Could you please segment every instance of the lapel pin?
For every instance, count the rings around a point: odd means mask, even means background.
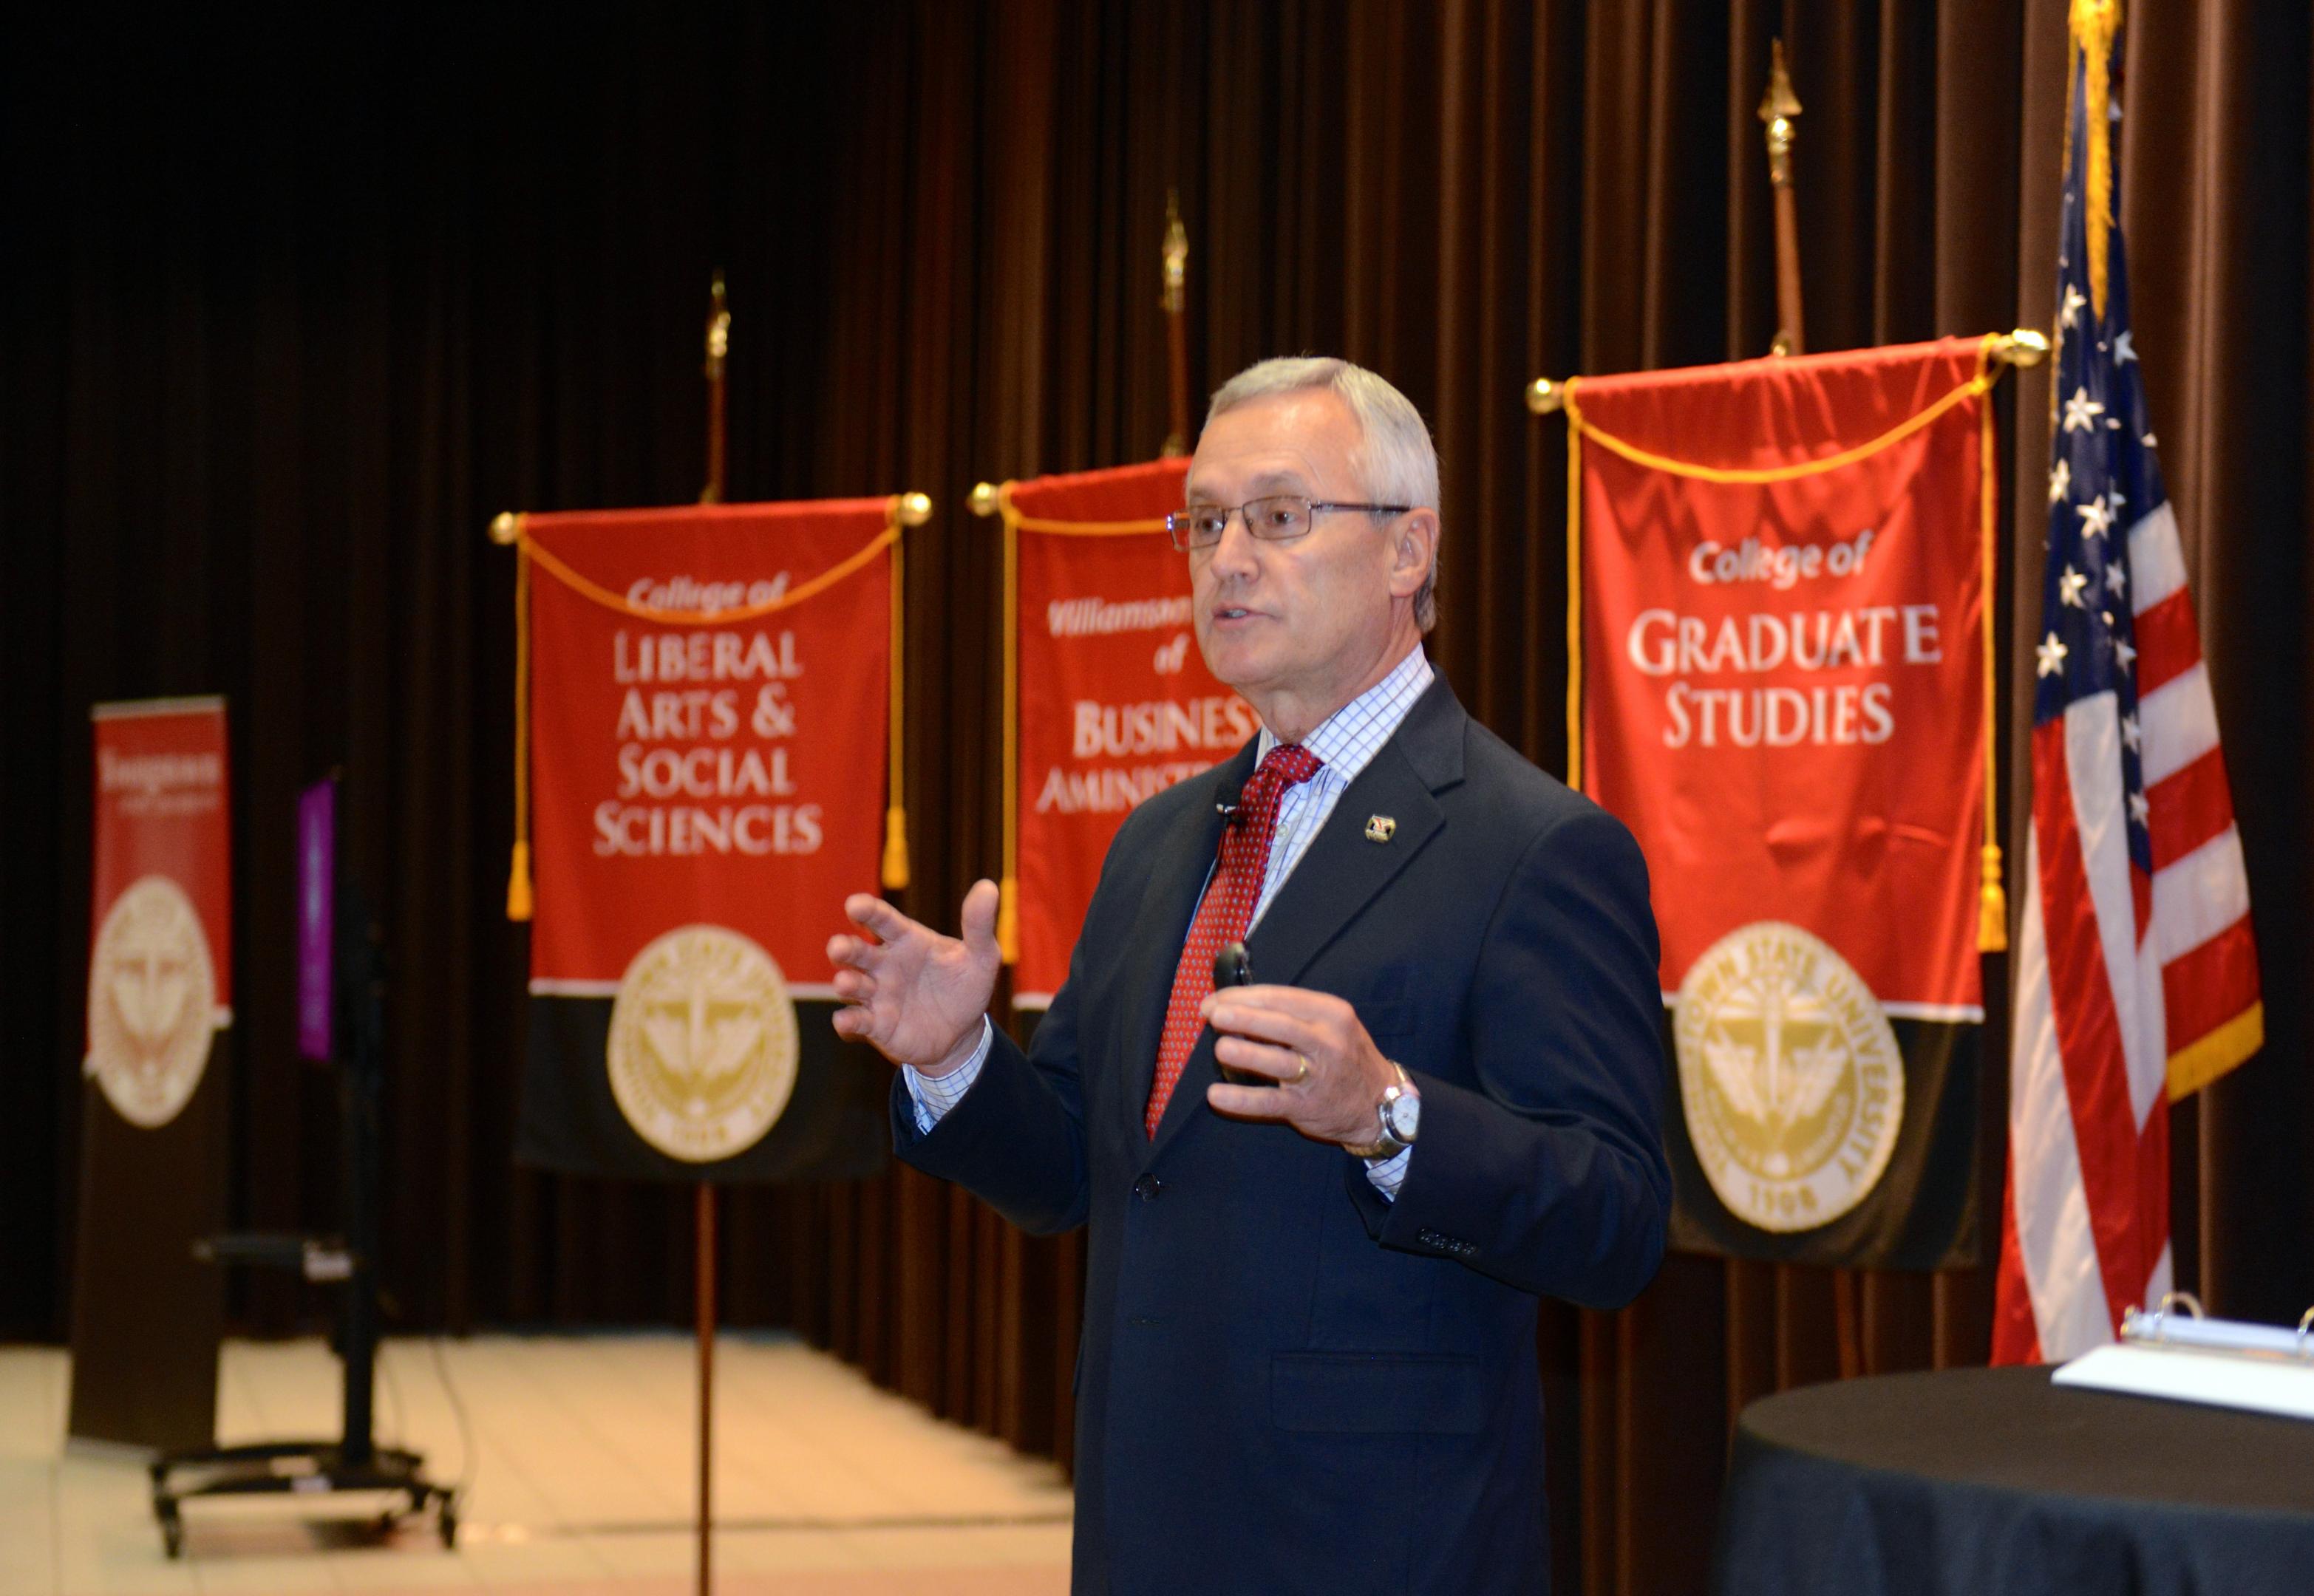
[[[1378,814],[1370,816],[1365,829],[1365,835],[1368,841],[1377,843],[1387,843],[1394,833],[1397,823],[1394,817]]]

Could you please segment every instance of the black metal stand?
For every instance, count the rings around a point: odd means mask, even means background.
[[[367,918],[348,902],[338,943],[344,1030],[350,1042],[339,1071],[347,1234],[343,1239],[273,1235],[222,1235],[198,1250],[218,1263],[295,1266],[309,1280],[343,1283],[337,1345],[343,1366],[343,1436],[338,1441],[280,1441],[164,1454],[151,1464],[153,1502],[169,1557],[181,1555],[183,1534],[180,1503],[193,1497],[367,1492],[403,1495],[408,1509],[386,1509],[384,1525],[435,1504],[442,1545],[455,1545],[458,1504],[454,1490],[426,1478],[420,1453],[375,1444],[373,1406],[379,1319],[376,1265],[379,1230],[379,1119],[383,1077],[384,976],[377,939]]]

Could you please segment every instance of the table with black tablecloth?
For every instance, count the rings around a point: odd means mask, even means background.
[[[2048,1367],[1953,1371],[1858,1380],[1795,1390],[1751,1404],[1739,1419],[1719,1528],[1714,1584],[1718,1596],[1992,1596],[2007,1592],[2127,1592],[2133,1596],[2260,1592],[2314,1593],[2314,1422],[2052,1386]]]

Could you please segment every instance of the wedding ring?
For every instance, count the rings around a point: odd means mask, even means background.
[[[1296,1073],[1287,1084],[1299,1085],[1311,1075],[1311,1064],[1306,1056],[1296,1054],[1298,1067]]]

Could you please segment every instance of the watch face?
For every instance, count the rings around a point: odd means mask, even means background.
[[[1417,1138],[1420,1108],[1420,1098],[1411,1092],[1399,1091],[1388,1098],[1385,1109],[1385,1116],[1391,1134],[1401,1142],[1411,1142]]]

